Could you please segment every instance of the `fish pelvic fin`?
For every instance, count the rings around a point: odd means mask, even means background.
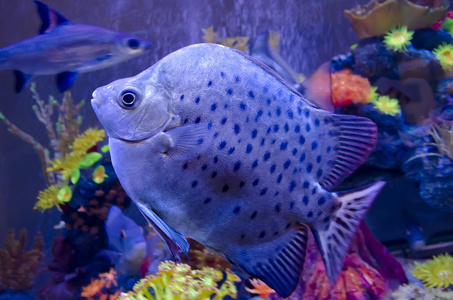
[[[33,75],[29,74],[26,74],[20,71],[16,70],[14,70],[15,82],[15,91],[16,93],[20,93],[25,87],[29,85],[33,78]]]
[[[331,115],[323,120],[325,126],[328,126],[327,131],[327,136],[322,145],[331,156],[324,160],[323,172],[323,176],[318,179],[322,187],[327,190],[330,190],[339,184],[349,175],[364,162],[373,149],[377,139],[377,127],[375,123],[369,119],[361,117],[346,115]]]
[[[281,297],[288,297],[296,288],[300,278],[306,254],[307,236],[308,229],[305,225],[297,224],[291,228],[288,232],[276,239],[266,243],[257,245],[235,246],[228,249],[223,254],[232,262],[253,276],[260,279],[270,287],[276,291]]]
[[[35,3],[42,22],[42,25],[40,29],[39,34],[43,34],[51,32],[56,26],[70,22],[69,21],[69,20],[61,14],[40,1],[34,0]]]
[[[335,213],[326,229],[322,229],[314,228],[312,231],[323,259],[327,275],[331,284],[334,285],[343,266],[344,259],[352,238],[356,231],[364,215],[376,197],[384,186],[385,182],[380,181],[360,189],[344,192],[340,192],[335,194],[341,205]]]

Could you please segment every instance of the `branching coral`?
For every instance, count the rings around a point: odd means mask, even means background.
[[[89,300],[113,300],[117,299],[121,292],[121,290],[117,290],[115,289],[111,290],[110,288],[119,286],[118,285],[116,280],[117,276],[115,271],[112,267],[109,272],[99,274],[99,279],[92,279],[90,283],[86,286],[82,287],[82,291],[81,296],[85,297]]]
[[[34,238],[34,248],[26,253],[25,249],[27,237],[27,233],[25,229],[22,229],[19,235],[19,240],[15,241],[15,234],[14,230],[10,230],[8,233],[4,243],[5,249],[0,251],[0,290],[10,288],[14,292],[23,291],[32,288],[32,283],[37,273],[37,268],[44,256],[42,251],[44,246],[41,234],[38,233]]]
[[[367,78],[362,77],[358,75],[352,74],[352,70],[347,69],[332,73],[332,100],[335,106],[344,106],[352,104],[350,103],[365,104],[371,101],[371,88],[370,83]]]
[[[446,288],[453,285],[453,258],[448,254],[443,255],[435,256],[432,259],[424,263],[417,263],[416,261],[414,267],[413,265],[412,273],[414,276],[422,281],[424,285],[430,288],[435,287],[439,287]]]
[[[159,265],[159,272],[153,275],[150,275],[142,279],[134,286],[133,291],[126,293],[122,293],[119,299],[124,300],[146,299],[151,300],[160,300],[209,299],[217,300],[222,299],[228,295],[235,298],[237,293],[235,282],[240,282],[239,278],[228,270],[226,272],[225,279],[221,271],[206,267],[200,270],[191,270],[190,266],[183,264],[176,264],[170,261],[165,261]],[[219,287],[218,283],[223,280],[223,282]]]
[[[384,43],[387,49],[392,50],[396,52],[403,52],[405,51],[407,46],[411,45],[411,40],[413,36],[414,32],[413,31],[409,31],[407,30],[407,26],[403,26],[401,27],[397,27],[388,32],[384,37]]]
[[[268,296],[277,292],[274,290],[265,284],[265,283],[258,279],[251,279],[250,281],[251,285],[252,283],[253,289],[249,289],[248,287],[245,287],[245,290],[253,294],[257,294],[263,299],[267,299]]]
[[[404,285],[400,285],[396,291],[391,294],[392,300],[407,300],[411,299],[424,300],[453,300],[453,291],[445,291],[440,288],[432,288],[422,287],[417,284],[408,284]]]
[[[207,28],[206,29],[202,28],[202,31],[204,34],[202,38],[204,42],[209,43],[216,43],[244,52],[248,53],[248,47],[249,37],[243,36],[230,37],[226,37],[220,40],[218,40],[217,33],[213,31],[215,30],[213,26]]]

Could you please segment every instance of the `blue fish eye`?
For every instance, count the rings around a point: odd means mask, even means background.
[[[131,108],[135,106],[137,102],[138,98],[138,94],[134,91],[130,90],[126,90],[122,92],[120,97],[122,106],[126,108]]]
[[[134,49],[135,49],[139,48],[140,44],[140,43],[137,39],[131,38],[133,39],[129,39],[127,43],[129,48]]]

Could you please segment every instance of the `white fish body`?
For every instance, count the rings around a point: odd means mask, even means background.
[[[368,119],[352,116],[334,115],[316,108],[260,63],[237,51],[215,44],[198,44],[178,50],[135,77],[121,79],[96,90],[91,104],[108,134],[113,165],[123,187],[174,252],[177,244],[185,253],[189,246],[184,236],[190,237],[210,247],[274,289],[285,298],[296,288],[303,266],[308,227],[312,230],[317,240],[331,281],[336,280],[351,238],[363,215],[385,183],[379,182],[358,191],[338,194],[328,192],[363,162],[370,152],[376,140],[376,126]]]

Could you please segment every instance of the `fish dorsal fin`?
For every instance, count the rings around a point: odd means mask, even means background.
[[[313,103],[304,98],[304,96],[296,89],[274,70],[259,60],[243,52],[238,50],[232,49],[247,59],[256,64],[268,73],[273,76],[278,80],[286,87],[295,94],[299,97],[306,103],[310,106],[317,108]]]
[[[189,244],[185,238],[182,234],[171,227],[162,220],[148,207],[140,202],[136,202],[137,206],[142,213],[145,218],[162,239],[166,243],[172,254],[175,260],[181,260],[178,252],[178,248],[188,257]]]
[[[327,132],[326,137],[312,144],[312,148],[319,143],[321,148],[325,150],[326,154],[321,167],[322,171],[318,178],[319,182],[325,190],[330,190],[340,183],[358,167],[363,163],[371,152],[377,140],[377,128],[375,123],[367,118],[349,115],[336,115],[332,114],[317,121],[322,123]]]
[[[34,1],[37,7],[42,23],[42,25],[40,29],[39,34],[43,34],[51,32],[56,26],[70,22],[69,21],[69,20],[65,18],[65,17],[55,10],[51,8],[47,5],[37,0]]]
[[[242,246],[235,245],[227,249],[223,254],[232,262],[246,271],[253,276],[260,279],[270,287],[276,291],[282,297],[288,297],[296,288],[300,278],[305,258],[307,241],[308,236],[307,233],[308,229],[305,225],[297,224],[286,233],[280,237],[267,243]]]

